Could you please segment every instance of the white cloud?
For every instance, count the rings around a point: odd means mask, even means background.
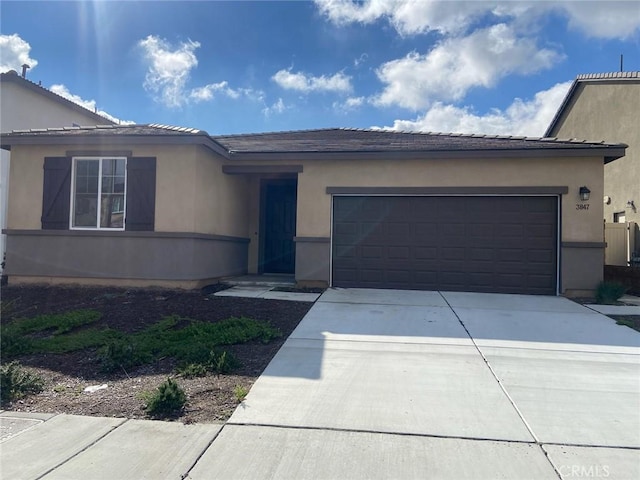
[[[284,112],[288,107],[284,103],[284,101],[280,97],[277,102],[274,103],[270,106],[265,106],[262,111],[263,115],[267,117],[273,114],[280,114]]]
[[[549,49],[539,49],[532,38],[519,38],[511,28],[505,24],[499,24],[488,28],[478,30],[466,37],[454,38],[443,41],[425,55],[413,52],[402,58],[385,63],[378,68],[377,73],[380,80],[386,85],[383,91],[373,99],[374,103],[380,106],[396,105],[415,110],[426,108],[436,101],[449,101],[462,99],[469,89],[480,86],[488,88],[493,86],[502,78],[509,74],[530,74],[550,67],[562,58],[561,54]]]
[[[347,98],[344,102],[333,102],[333,108],[342,112],[347,113],[356,109],[362,106],[366,102],[366,98],[362,96],[358,97],[351,97]]]
[[[86,100],[70,92],[66,86],[62,84],[54,84],[49,88],[52,92],[64,98],[104,117],[114,122],[125,125],[128,124],[133,124],[136,122],[121,120],[102,110],[97,109],[95,100]]]
[[[628,38],[640,29],[640,5],[635,1],[582,1],[580,2],[563,2],[557,6],[563,9],[568,18],[570,28],[581,30],[586,36],[605,38]]]
[[[242,88],[238,89],[234,89],[229,86],[227,81],[223,81],[218,83],[210,84],[192,89],[189,94],[189,99],[197,103],[205,101],[209,101],[214,99],[216,95],[223,95],[232,99],[238,99],[241,97],[246,97],[255,100],[261,100],[263,96],[263,92],[250,89],[246,89]]]
[[[149,68],[145,77],[144,88],[153,93],[156,100],[168,107],[176,108],[182,106],[188,99],[185,89],[191,70],[197,66],[198,62],[194,52],[201,45],[197,42],[189,41],[181,43],[178,47],[172,47],[164,39],[150,35],[143,40],[139,41],[139,45],[143,50],[146,58],[150,63]]]
[[[10,70],[14,70],[21,74],[23,64],[29,65],[31,69],[37,67],[38,61],[30,57],[31,46],[16,33],[11,35],[0,35],[0,72],[4,73]]]
[[[477,19],[490,14],[501,23],[513,19],[520,23],[526,23],[527,17],[559,11],[568,18],[569,26],[580,30],[588,37],[619,38],[627,38],[640,28],[640,10],[636,1],[608,1],[596,0],[543,2],[539,1],[518,2],[514,1],[465,1],[395,0],[367,0],[355,3],[351,0],[314,0],[320,12],[337,25],[356,23],[369,24],[385,18],[400,35],[413,35],[433,31],[443,34],[458,34],[468,29]]]
[[[355,68],[357,68],[364,64],[368,59],[368,57],[367,53],[363,53],[359,56],[361,57],[356,58],[353,63]]]
[[[311,76],[301,72],[297,73],[292,73],[290,69],[286,70],[284,69],[277,72],[272,78],[280,87],[289,90],[294,90],[307,93],[310,92],[336,92],[343,93],[352,91],[351,77],[339,72],[331,76],[327,76],[323,75],[318,77]]]
[[[442,1],[438,2],[423,0],[370,0],[356,3],[350,0],[315,0],[316,5],[321,13],[329,18],[335,24],[342,25],[355,22],[366,24],[372,23],[380,19],[387,19],[396,30],[402,35],[411,35],[433,31],[437,31],[444,34],[464,31],[474,19],[487,12],[494,10],[498,2],[474,1]],[[505,15],[509,14],[508,8],[493,13]]]
[[[546,130],[566,95],[572,82],[563,82],[555,85],[549,89],[537,93],[532,100],[526,101],[518,98],[505,110],[494,109],[484,115],[477,115],[468,107],[457,107],[452,105],[437,103],[423,115],[413,120],[396,120],[390,129],[404,131],[446,132],[492,134],[527,136],[542,136]]]
[[[262,102],[264,95],[263,91],[245,88],[231,88],[227,81],[223,81],[189,89],[187,85],[191,72],[198,64],[198,60],[195,54],[195,50],[200,47],[200,43],[192,41],[183,42],[177,46],[170,45],[166,40],[151,35],[138,43],[143,50],[146,58],[149,63],[149,68],[145,77],[144,88],[153,93],[155,100],[170,108],[179,108],[191,102],[198,103],[209,101],[220,95],[233,99],[248,98],[252,100]]]

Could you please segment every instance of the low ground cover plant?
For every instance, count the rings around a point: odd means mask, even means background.
[[[104,372],[125,371],[136,366],[150,363],[160,358],[171,357],[175,359],[185,375],[197,376],[208,372],[227,373],[238,366],[237,359],[218,347],[255,341],[268,343],[282,334],[267,323],[243,317],[234,317],[216,322],[205,322],[175,315],[167,316],[139,332],[130,334],[107,328],[98,328],[91,326],[101,318],[100,312],[89,310],[76,310],[54,315],[42,315],[1,324],[1,353],[3,361],[28,354],[66,353],[95,347],[100,367]]]

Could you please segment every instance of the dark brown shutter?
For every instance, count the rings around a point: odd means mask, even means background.
[[[154,231],[155,209],[156,177],[156,157],[130,157],[127,162],[126,224],[125,229],[128,231]]]
[[[48,229],[65,230],[69,228],[71,173],[71,158],[65,157],[45,157],[44,164],[43,203],[41,220],[42,224],[42,229]]]

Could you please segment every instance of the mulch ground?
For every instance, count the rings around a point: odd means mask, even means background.
[[[178,420],[187,423],[224,421],[229,417],[239,402],[233,390],[238,386],[249,389],[290,334],[310,308],[312,303],[233,297],[217,297],[198,291],[188,291],[83,287],[13,286],[9,285],[1,289],[3,312],[2,322],[49,313],[60,313],[78,309],[93,309],[103,313],[98,325],[130,333],[137,332],[167,316],[174,314],[198,320],[214,322],[232,317],[247,317],[268,322],[282,332],[282,337],[267,344],[256,342],[224,347],[240,361],[241,366],[229,375],[210,375],[193,379],[177,378],[179,384],[185,389],[188,399],[186,407]],[[30,412],[57,413],[134,418],[146,418],[140,393],[154,390],[169,376],[174,376],[175,365],[171,359],[163,359],[152,364],[114,374],[101,373],[94,349],[66,354],[29,355],[18,358],[20,363],[41,376],[45,383],[44,391],[3,406],[7,410]],[[91,393],[84,393],[85,387],[106,384],[107,388]]]

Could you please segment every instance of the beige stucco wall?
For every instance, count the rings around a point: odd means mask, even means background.
[[[189,232],[244,237],[248,237],[246,181],[242,176],[229,176],[222,173],[220,158],[202,147],[193,145],[177,146],[147,146],[125,145],[106,149],[113,151],[132,151],[134,156],[145,156],[156,157],[156,195],[155,230],[162,232]],[[92,150],[96,147],[87,146],[83,148],[67,145],[54,147],[18,146],[13,147],[10,175],[11,189],[9,196],[8,229],[30,229],[37,230],[41,228],[43,176],[43,162],[45,156],[65,156],[67,151]]]
[[[480,186],[491,187],[514,186],[567,186],[570,193],[562,196],[561,209],[562,241],[603,242],[602,211],[602,158],[591,157],[587,158],[489,159],[466,159],[396,160],[310,161],[304,163],[304,170],[298,178],[297,236],[329,237],[331,227],[331,196],[326,193],[326,187],[363,187],[382,186],[429,187],[473,187]],[[592,194],[588,210],[577,210],[578,190],[581,185],[588,186]]]
[[[114,123],[106,119],[98,120],[88,111],[76,110],[66,105],[57,102],[41,94],[14,83],[3,81],[0,88],[0,131],[8,132],[14,129],[40,128],[72,126],[75,122],[79,126]]]
[[[15,129],[58,127],[77,125],[89,125],[114,123],[106,119],[102,120],[97,119],[88,111],[73,108],[36,92],[10,81],[1,81],[0,86],[0,132],[8,132]],[[0,229],[7,228],[7,212],[9,181],[9,167],[11,155],[9,151],[1,150],[0,155]],[[5,236],[0,234],[0,258],[4,252]]]
[[[604,206],[604,219],[611,223],[615,212],[625,212],[627,221],[640,222],[640,80],[619,80],[617,81],[602,81],[581,83],[574,94],[572,103],[568,107],[552,135],[562,138],[574,138],[612,142],[620,142],[628,144],[625,157],[605,165],[604,194],[611,198],[610,204]],[[633,200],[636,206],[636,211],[627,207],[628,200]]]
[[[195,192],[194,218],[196,231],[200,233],[221,234],[248,238],[249,234],[247,218],[249,213],[248,208],[247,181],[246,177],[226,175],[222,173],[221,161],[203,148],[199,148],[196,153],[195,162],[195,179],[191,187]]]

